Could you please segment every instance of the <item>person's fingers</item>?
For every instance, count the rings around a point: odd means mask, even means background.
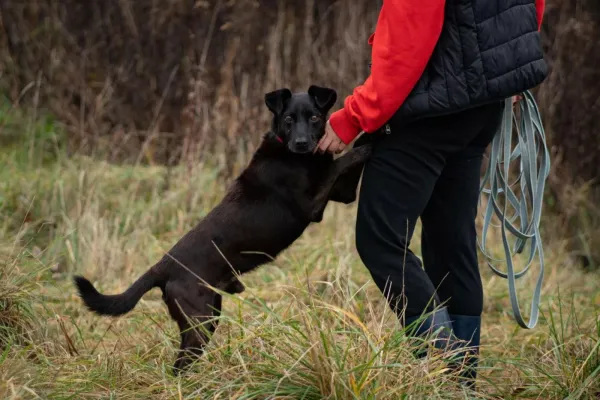
[[[318,142],[317,145],[314,150],[314,153],[322,151],[321,148],[322,145],[324,145],[325,141],[326,140],[328,136],[327,132],[325,132],[325,133]]]
[[[335,135],[327,150],[329,152],[332,154],[336,154],[340,153],[343,149],[344,145],[342,141],[336,136]]]
[[[330,134],[327,134],[326,132],[326,134],[322,140],[318,147],[319,151],[322,153],[326,152],[329,148],[333,140],[333,139]]]
[[[325,134],[318,142],[313,151],[313,154],[318,152],[319,150],[320,152],[320,147],[323,142],[325,138]]]
[[[320,141],[317,146],[318,151],[323,152],[321,153],[328,152],[335,154],[340,153],[345,147],[345,145],[337,135],[333,129],[328,121],[326,125],[324,137]]]
[[[331,145],[329,151],[333,154],[338,154],[339,152],[340,144],[340,140],[336,138]]]
[[[513,106],[517,103],[523,99],[523,96],[519,95],[516,95],[512,97],[512,104]]]

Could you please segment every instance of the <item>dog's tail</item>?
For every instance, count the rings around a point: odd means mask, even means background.
[[[144,294],[155,287],[160,286],[161,280],[156,272],[152,267],[137,280],[123,293],[116,295],[105,295],[98,292],[90,281],[81,276],[75,276],[74,281],[80,295],[88,309],[101,315],[106,315],[117,316],[122,315],[132,310]]]

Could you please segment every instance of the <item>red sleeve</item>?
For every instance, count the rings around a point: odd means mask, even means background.
[[[345,99],[344,107],[331,115],[330,122],[333,129],[343,142],[347,144],[357,137],[361,130],[370,133],[382,127],[401,106],[420,78],[434,50],[443,26],[445,0],[384,0],[374,34],[371,38],[372,45],[371,74],[363,84],[355,88],[352,94]]]
[[[536,0],[535,2],[536,6],[538,25],[538,29],[541,29],[542,22],[543,20],[543,16],[545,8],[545,0]]]

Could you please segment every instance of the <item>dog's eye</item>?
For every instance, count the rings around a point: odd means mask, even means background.
[[[316,115],[313,115],[310,120],[311,120],[311,122],[315,123],[319,121],[320,119],[320,117]]]
[[[293,122],[293,118],[290,116],[286,116],[284,120],[285,123],[287,124],[291,124]]]

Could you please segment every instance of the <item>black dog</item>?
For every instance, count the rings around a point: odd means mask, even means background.
[[[88,308],[98,314],[117,316],[129,312],[146,292],[155,287],[160,287],[171,317],[178,323],[181,335],[180,351],[174,366],[176,372],[188,367],[193,355],[201,355],[210,335],[216,328],[216,316],[220,315],[222,296],[212,288],[231,294],[243,292],[244,287],[236,277],[270,261],[295,241],[311,222],[320,222],[328,200],[349,204],[354,201],[363,164],[370,154],[370,145],[356,147],[335,160],[328,154],[313,154],[317,144],[324,133],[327,113],[336,101],[336,91],[312,85],[306,93],[292,94],[287,88],[266,94],[265,99],[268,108],[274,113],[271,131],[266,134],[248,166],[234,182],[223,199],[199,224],[180,239],[168,253],[120,295],[101,295],[88,280],[79,276],[74,278],[80,295]]]

